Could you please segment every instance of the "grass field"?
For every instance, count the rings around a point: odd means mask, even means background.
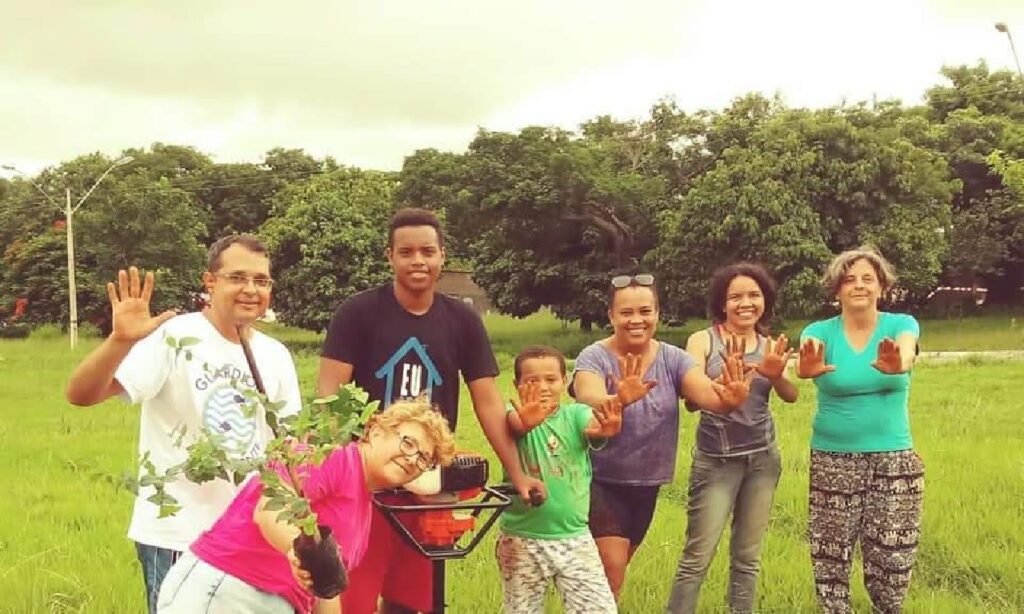
[[[132,497],[96,478],[135,470],[138,410],[113,401],[91,409],[70,408],[63,400],[63,385],[72,367],[96,341],[87,341],[71,355],[63,339],[0,341],[0,446],[4,461],[0,467],[0,612],[141,612],[143,607],[140,573],[131,544],[125,538]],[[952,364],[922,364],[914,375],[911,408],[916,445],[927,466],[927,486],[922,543],[906,612],[971,613],[1024,612],[1024,405],[1018,391],[1024,375],[1024,363],[971,361]],[[760,612],[814,612],[815,608],[805,539],[808,445],[814,393],[811,386],[801,385],[802,400],[791,406],[775,405],[785,466],[764,551],[759,591]],[[622,603],[624,613],[660,612],[663,607],[683,538],[686,489],[694,417],[683,419],[676,482],[663,489],[654,525],[631,570]],[[500,591],[490,539],[468,559],[449,565],[449,601],[454,614],[498,612]],[[922,349],[1024,349],[1022,330],[994,317],[957,326],[944,322],[925,322]],[[488,324],[497,349],[504,352],[539,340],[564,346],[587,341],[579,332],[561,328],[549,315],[521,321],[489,318]],[[721,612],[728,566],[722,551],[705,582],[700,611]],[[462,420],[458,439],[464,447],[487,450],[475,419]],[[297,359],[304,390],[311,390],[316,368],[315,356],[304,353]],[[854,582],[854,604],[857,612],[870,611],[858,572]],[[506,394],[512,389],[507,374],[498,382]],[[685,332],[674,330],[666,338],[676,341]],[[288,332],[303,342],[307,334]]]

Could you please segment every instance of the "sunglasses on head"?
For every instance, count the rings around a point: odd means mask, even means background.
[[[651,274],[638,274],[636,275],[622,275],[616,276],[611,279],[611,285],[617,289],[622,289],[631,285],[648,286],[652,286],[654,283],[654,276]]]

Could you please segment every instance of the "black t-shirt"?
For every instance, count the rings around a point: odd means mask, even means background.
[[[345,301],[335,313],[328,328],[321,356],[354,365],[353,382],[368,391],[371,399],[381,401],[381,409],[397,401],[426,394],[445,416],[454,431],[457,422],[460,372],[467,383],[485,377],[496,377],[498,369],[487,334],[479,315],[468,306],[446,295],[436,293],[431,307],[425,314],[417,316],[406,311],[396,300],[393,286],[388,284],[356,294]]]

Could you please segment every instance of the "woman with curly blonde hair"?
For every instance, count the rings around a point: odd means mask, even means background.
[[[224,612],[284,613],[339,612],[341,598],[319,599],[310,593],[310,575],[298,565],[292,545],[300,529],[277,519],[278,511],[269,507],[259,475],[248,481],[225,512],[210,529],[201,535],[168,573],[159,593],[158,611],[163,613]],[[298,468],[298,485],[318,518],[318,523],[331,529],[345,568],[355,567],[366,552],[372,514],[372,491],[401,487],[433,467],[450,464],[454,455],[454,440],[446,420],[425,400],[397,402],[371,418],[361,439],[333,450],[321,463]]]

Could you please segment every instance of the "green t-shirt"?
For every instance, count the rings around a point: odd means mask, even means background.
[[[542,423],[517,440],[517,449],[521,465],[528,475],[543,480],[549,497],[540,507],[531,507],[518,497],[513,497],[513,504],[501,515],[501,529],[507,533],[529,538],[556,539],[575,537],[587,533],[592,471],[589,455],[589,443],[584,431],[592,416],[592,409],[585,404],[572,403],[562,405]]]
[[[801,333],[801,343],[808,337],[824,342],[825,363],[835,366],[836,370],[814,379],[817,390],[817,410],[814,418],[811,449],[833,452],[879,452],[912,449],[908,410],[910,374],[886,375],[870,365],[877,359],[877,346],[885,336],[894,340],[903,333],[911,333],[916,339],[920,332],[919,323],[910,315],[880,312],[876,329],[862,352],[856,352],[848,343],[840,316],[811,323]]]

